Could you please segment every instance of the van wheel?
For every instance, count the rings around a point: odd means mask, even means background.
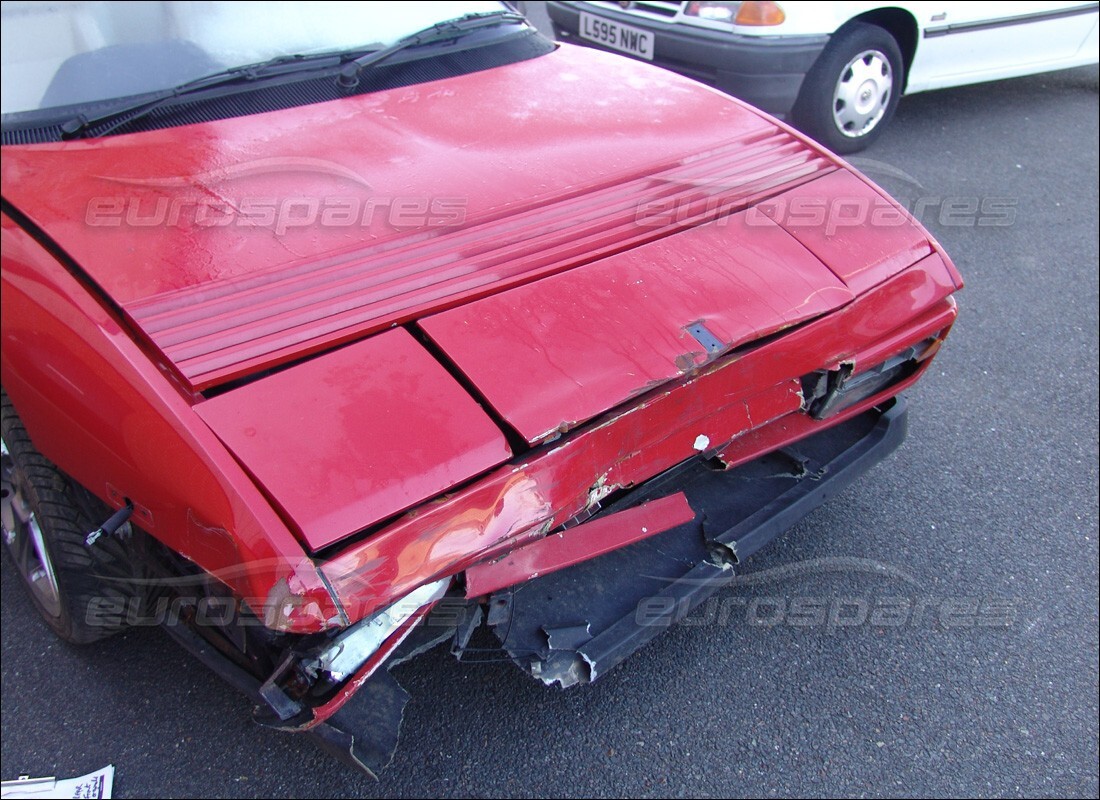
[[[838,153],[851,153],[864,149],[878,137],[894,114],[904,83],[904,62],[896,41],[885,29],[867,23],[852,22],[835,34],[805,79],[792,114],[795,124],[826,147]]]

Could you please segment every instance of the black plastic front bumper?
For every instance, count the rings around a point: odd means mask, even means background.
[[[684,616],[734,577],[736,565],[788,529],[893,451],[905,439],[906,405],[899,398],[791,445],[726,472],[698,459],[653,480],[607,508],[608,513],[676,492],[683,492],[697,516],[693,521],[607,554],[494,594],[490,599],[489,623],[516,664],[547,684],[557,683],[564,687],[595,680]]]
[[[677,23],[654,20],[597,6],[567,2],[548,2],[547,7],[557,38],[561,41],[607,49],[579,37],[579,15],[582,10],[622,24],[650,31],[654,36],[654,64],[714,86],[776,116],[785,117],[794,105],[804,78],[828,42],[828,36],[751,37]]]

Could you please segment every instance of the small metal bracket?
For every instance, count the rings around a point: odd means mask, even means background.
[[[125,506],[117,511],[98,528],[87,534],[85,541],[86,547],[91,547],[103,536],[111,537],[122,530],[122,534],[129,533],[128,522],[134,510],[133,504],[128,500]]]
[[[713,356],[722,352],[726,346],[715,336],[707,329],[704,323],[701,321],[692,324],[685,327],[685,329],[706,351],[709,355]]]

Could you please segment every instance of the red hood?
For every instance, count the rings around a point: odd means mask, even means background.
[[[563,47],[550,55],[466,76],[282,111],[90,141],[4,148],[3,196],[64,248],[127,313],[195,389],[205,388],[430,313],[665,236],[683,225],[637,224],[640,210],[674,208],[679,212],[707,196],[740,206],[755,196],[835,168],[832,163],[744,106],[686,79],[594,51]]]
[[[743,344],[828,312],[931,251],[925,233],[911,222],[895,227],[812,223],[804,200],[882,198],[840,164],[738,102],[681,77],[619,57],[565,46],[549,55],[452,79],[258,115],[96,140],[4,148],[3,196],[69,253],[192,387],[200,391],[359,339],[355,343],[197,403],[196,411],[228,446],[307,543],[319,549],[498,466],[514,454],[485,406],[531,444],[544,442]],[[409,330],[380,331],[415,320]]]

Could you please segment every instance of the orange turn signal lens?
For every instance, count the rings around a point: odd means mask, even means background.
[[[785,14],[778,4],[769,0],[758,2],[747,0],[741,3],[734,20],[734,25],[757,26],[772,26],[782,24],[785,20]]]

